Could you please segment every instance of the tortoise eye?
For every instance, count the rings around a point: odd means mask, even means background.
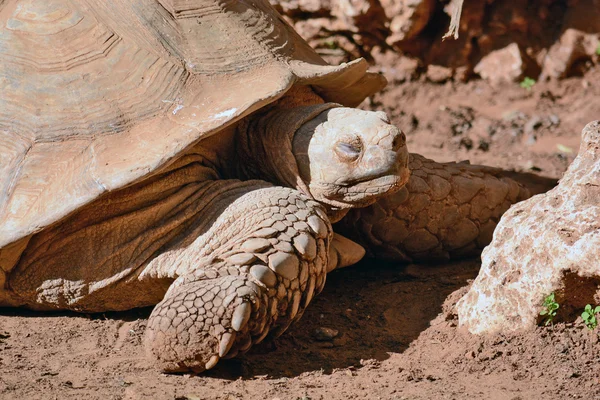
[[[335,152],[342,160],[347,161],[354,161],[359,158],[362,151],[362,143],[357,139],[350,142],[340,142],[336,143],[335,148],[334,147]]]

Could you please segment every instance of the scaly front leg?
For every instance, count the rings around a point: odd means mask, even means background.
[[[555,180],[508,172],[497,168],[457,163],[436,163],[417,154],[411,154],[409,161],[411,176],[407,185],[398,192],[384,197],[367,208],[351,210],[341,222],[335,225],[335,229],[364,246],[371,255],[377,258],[412,262],[453,258],[475,254],[491,241],[493,232],[501,216],[512,204],[526,199],[534,194],[548,190],[556,184]]]
[[[265,187],[261,184],[254,190],[244,191],[217,218],[208,231],[185,248],[158,260],[154,268],[160,271],[174,271],[178,277],[151,315],[147,328],[146,345],[149,352],[157,361],[160,368],[168,373],[192,370],[198,372],[211,368],[222,358],[228,358],[247,351],[252,345],[261,341],[270,333],[277,335],[286,330],[291,323],[299,318],[315,294],[321,291],[325,282],[332,229],[323,208],[317,203],[295,190],[281,187]]]

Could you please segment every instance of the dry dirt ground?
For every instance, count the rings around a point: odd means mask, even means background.
[[[94,315],[44,314],[20,310],[0,309],[0,399],[8,399],[324,399],[600,399],[600,365],[598,331],[589,332],[579,320],[562,322],[516,336],[474,337],[459,330],[451,308],[481,266],[478,259],[440,265],[400,265],[367,260],[355,266],[332,273],[323,292],[315,299],[300,322],[274,342],[260,345],[242,358],[224,362],[205,375],[164,375],[152,369],[144,357],[141,341],[150,309]],[[438,85],[417,80],[393,84],[364,107],[384,110],[406,131],[411,149],[438,160],[465,160],[559,177],[576,154],[581,130],[586,123],[600,116],[600,68],[594,68],[581,77],[571,78],[555,83],[537,83],[530,91],[511,83],[497,89],[480,80]],[[322,327],[339,331],[337,337],[323,341],[315,331]]]

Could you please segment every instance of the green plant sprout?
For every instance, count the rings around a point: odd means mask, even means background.
[[[331,50],[335,50],[339,48],[339,46],[337,42],[333,40],[328,40],[324,42],[324,46],[329,49]]]
[[[548,325],[553,323],[554,318],[556,315],[556,311],[559,307],[559,304],[555,300],[555,293],[551,293],[545,298],[542,305],[543,309],[541,310],[539,314],[545,317],[544,322],[544,326],[548,326]]]
[[[596,314],[600,312],[600,306],[596,306],[594,309],[590,304],[587,304],[581,316],[585,325],[588,329],[593,330],[598,326],[598,321],[596,317]]]
[[[596,55],[600,55],[600,43],[598,43],[596,50]]]
[[[521,87],[529,91],[530,91],[532,87],[536,84],[536,80],[533,79],[529,77],[525,77],[521,83],[520,82],[520,87]]]

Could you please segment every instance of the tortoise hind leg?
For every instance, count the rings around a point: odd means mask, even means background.
[[[411,262],[415,261],[444,260],[477,254],[491,241],[494,229],[503,213],[513,204],[550,189],[557,184],[555,180],[510,172],[496,168],[458,163],[437,163],[416,154],[411,154],[409,164],[411,177],[406,187],[394,194],[386,196],[367,208],[351,210],[334,228],[364,246],[370,255],[378,258]]]
[[[175,281],[151,315],[148,325],[146,339],[147,350],[157,361],[160,368],[166,372],[201,371],[212,368],[221,358],[229,358],[246,351],[254,344],[263,340],[267,334],[277,335],[285,331],[291,323],[299,318],[315,294],[323,288],[327,271],[328,251],[332,235],[332,229],[321,206],[294,190],[280,187],[263,188],[242,195],[227,208],[204,235],[212,251],[199,259],[189,256],[183,257],[192,264]],[[195,253],[195,244],[190,244],[190,252]]]

